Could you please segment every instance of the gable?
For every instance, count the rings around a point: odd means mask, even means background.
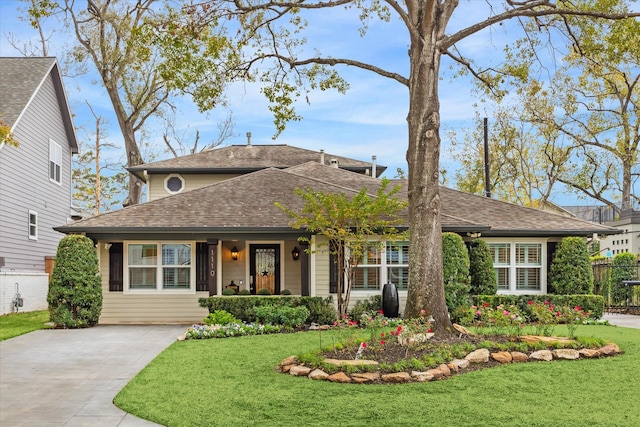
[[[56,59],[52,57],[12,58],[0,58],[0,94],[0,120],[14,131],[25,113],[35,100],[37,94],[48,78],[51,78],[55,89],[55,102],[48,108],[59,108],[66,135],[66,139],[72,153],[78,153],[78,143],[62,80]],[[1,149],[4,144],[0,144]]]

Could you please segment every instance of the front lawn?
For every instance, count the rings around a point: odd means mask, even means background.
[[[0,316],[0,341],[15,337],[33,331],[46,328],[45,322],[49,322],[49,314],[48,310],[41,311],[18,313],[11,314]]]
[[[154,360],[116,396],[115,403],[121,408],[137,416],[168,426],[427,426],[537,426],[560,425],[621,426],[640,425],[640,407],[637,403],[640,378],[640,330],[606,326],[580,326],[577,335],[598,337],[617,343],[625,353],[611,358],[513,364],[458,375],[443,381],[395,385],[367,384],[340,384],[285,375],[274,371],[275,365],[288,356],[319,348],[319,332],[311,332],[175,342]],[[323,346],[330,344],[332,331],[322,332]],[[560,326],[554,332],[559,335],[566,334],[567,330]]]

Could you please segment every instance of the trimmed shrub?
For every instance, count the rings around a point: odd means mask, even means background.
[[[231,296],[236,295],[235,291],[233,289],[227,288],[222,291],[222,295],[225,296]]]
[[[632,297],[633,287],[629,286],[622,286],[622,280],[628,280],[639,279],[636,275],[638,260],[635,254],[629,253],[620,253],[615,256],[612,263],[611,272],[611,292],[612,302],[617,305],[625,302]]]
[[[205,324],[210,325],[226,325],[230,323],[242,323],[231,314],[224,310],[217,310],[207,316],[204,320]]]
[[[467,304],[470,287],[469,284],[469,256],[462,237],[455,233],[447,232],[442,234],[443,259],[443,273],[446,304],[451,314],[456,307],[463,306]]]
[[[586,243],[584,239],[579,237],[565,237],[560,242],[557,247],[549,272],[549,282],[557,294],[588,294],[593,293],[593,287],[594,283],[593,270],[589,256]]]
[[[590,312],[590,317],[597,319],[601,318],[604,312],[604,298],[599,295],[573,295],[537,294],[535,295],[477,295],[471,297],[471,303],[476,306],[481,306],[488,303],[490,307],[495,308],[501,305],[506,307],[514,305],[523,313],[530,313],[530,301],[534,304],[543,304],[547,302],[559,307],[563,306],[572,308],[579,305],[584,311]]]
[[[356,302],[348,312],[349,318],[355,320],[360,321],[362,317],[363,313],[377,312],[382,309],[382,295],[374,295],[365,300],[360,300]]]
[[[293,293],[288,289],[283,289],[282,291],[281,289],[280,295],[290,295]]]
[[[77,328],[93,326],[98,323],[102,307],[102,293],[101,280],[97,255],[92,240],[84,236],[76,235],[70,235],[63,238],[58,245],[55,263],[50,282],[47,299],[49,305],[50,319],[59,328]]]
[[[470,293],[473,295],[491,295],[497,293],[497,281],[490,249],[488,245],[484,240],[479,239],[475,239],[468,243],[469,260],[470,264],[469,270],[470,278]]]
[[[243,296],[250,295],[251,295],[251,292],[247,289],[244,289],[240,290],[238,294],[241,295],[245,295]]]
[[[231,296],[223,298],[215,297],[200,298],[199,301],[200,306],[207,308],[210,313],[220,310],[224,310],[230,313],[238,319],[242,321],[250,323],[256,321],[255,307],[266,306],[289,306],[293,307],[304,306],[309,310],[309,316],[306,322],[315,322],[321,324],[326,324],[333,323],[337,318],[331,297],[325,298],[304,296],[300,297],[294,296]]]
[[[304,324],[309,316],[309,310],[304,306],[291,307],[289,306],[260,306],[254,308],[255,315],[258,322],[263,324],[282,325],[288,327],[298,327]]]
[[[266,288],[261,288],[255,293],[258,295],[271,295],[271,292]]]

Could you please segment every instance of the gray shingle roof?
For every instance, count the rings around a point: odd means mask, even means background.
[[[56,229],[65,232],[78,232],[85,231],[89,233],[120,232],[205,231],[230,231],[247,232],[290,231],[290,218],[279,208],[274,205],[276,201],[292,209],[301,209],[302,201],[294,192],[296,188],[309,189],[324,192],[342,192],[348,195],[354,195],[362,188],[367,188],[370,194],[375,194],[380,185],[380,180],[344,170],[321,165],[315,162],[309,162],[285,170],[270,168],[240,176],[195,190],[175,195],[82,220]],[[483,236],[589,235],[593,233],[610,234],[617,231],[612,228],[548,212],[535,210],[442,187],[441,191],[442,205],[441,220],[444,231],[481,232]],[[393,181],[403,186],[398,195],[406,198],[406,181]],[[407,219],[405,211],[402,216]]]
[[[69,143],[73,153],[78,153],[78,144],[64,88],[55,57],[0,57],[0,120],[12,129],[45,79],[51,74],[52,75],[58,101]]]
[[[239,172],[244,173],[272,167],[282,169],[312,161],[321,162],[321,152],[280,144],[272,145],[232,145],[218,148],[194,154],[146,164],[129,168],[130,171],[142,177],[142,173],[146,170],[150,173],[228,173]],[[324,153],[324,164],[329,165],[332,159],[337,160],[340,168],[360,172],[373,168],[371,163],[326,153]],[[387,168],[377,164],[377,174],[378,176]]]
[[[0,58],[0,100],[0,108],[1,120],[7,125],[12,126],[25,108],[38,87],[46,77],[56,61],[55,58],[50,57],[34,58],[6,58]]]

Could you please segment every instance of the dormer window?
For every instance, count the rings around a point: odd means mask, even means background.
[[[184,190],[185,186],[185,181],[180,175],[176,174],[171,174],[165,178],[164,183],[165,190],[170,194],[176,194],[180,193]]]

